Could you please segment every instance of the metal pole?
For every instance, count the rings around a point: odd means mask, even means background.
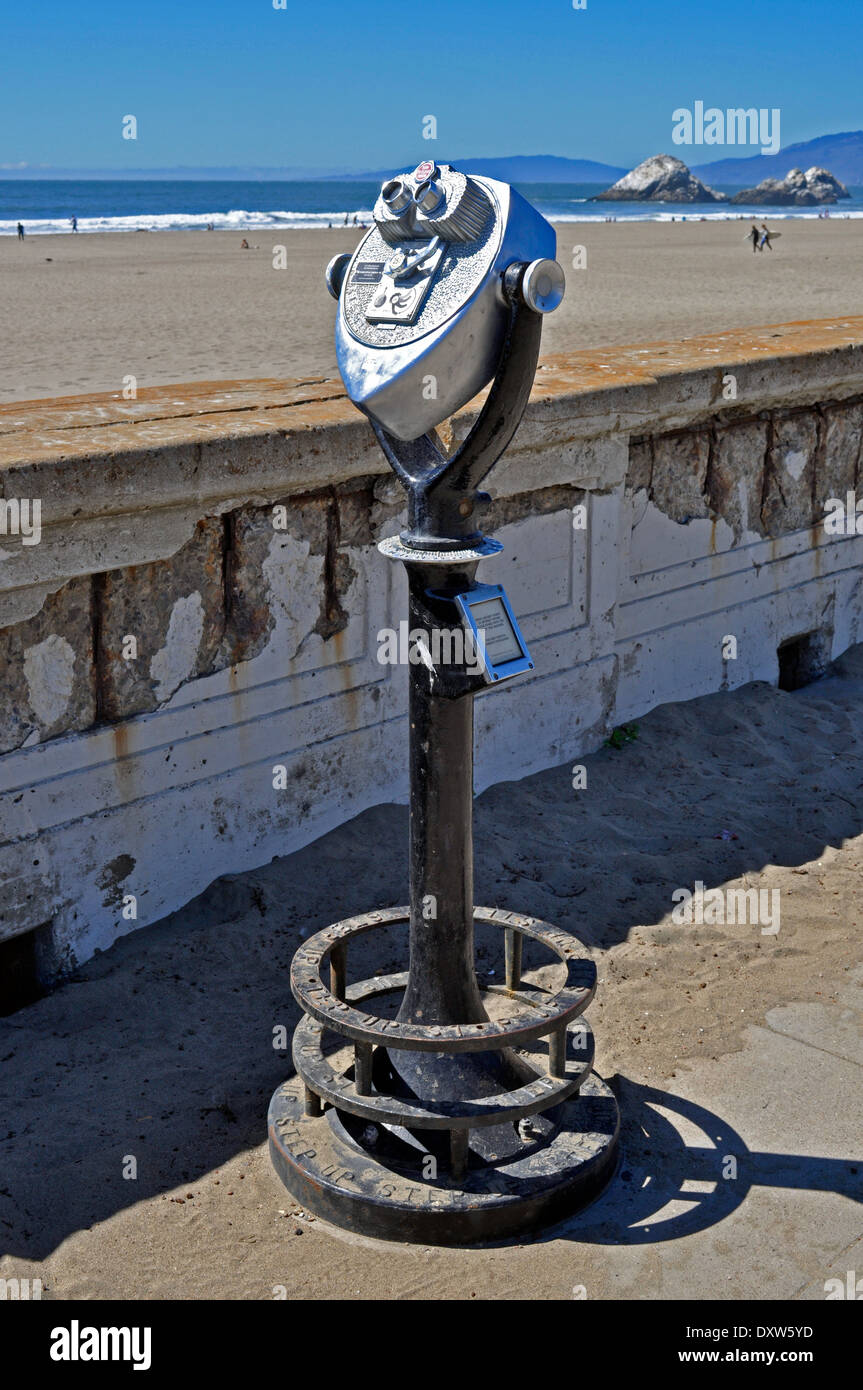
[[[487,1019],[476,983],[474,959],[472,802],[473,798],[473,697],[470,693],[454,699],[431,693],[432,673],[424,662],[409,665],[410,865],[410,977],[399,1014],[400,1021],[448,1024],[478,1022]],[[430,632],[437,623],[425,597],[429,571],[409,564],[409,628]]]
[[[397,1020],[427,1026],[481,1023],[489,1019],[477,985],[474,949],[473,857],[473,694],[465,690],[464,665],[437,665],[433,672],[425,661],[409,665],[410,863],[409,978]],[[480,1053],[458,1054],[390,1049],[388,1055],[392,1073],[412,1095],[432,1103],[454,1096],[472,1099],[515,1088],[530,1078],[530,1072],[509,1048]],[[409,629],[430,634],[450,621],[427,595],[430,588],[440,591],[469,586],[475,577],[477,562],[432,567],[408,561]],[[469,1138],[477,1152],[506,1153],[512,1146],[513,1134],[504,1126],[475,1131]],[[457,1171],[467,1162],[467,1131],[449,1150]],[[422,1137],[430,1150],[437,1150],[440,1136],[426,1132]]]

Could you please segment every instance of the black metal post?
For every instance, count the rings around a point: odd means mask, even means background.
[[[436,567],[408,561],[410,632],[426,632],[430,658],[409,665],[410,891],[409,978],[397,1020],[422,1025],[466,1025],[489,1021],[477,984],[474,948],[473,850],[473,688],[480,682],[467,671],[465,661],[435,662],[434,633],[450,629],[453,639],[463,640],[463,628],[452,628],[451,606],[432,600],[428,590],[450,593],[471,587],[478,562]],[[484,1053],[458,1054],[388,1050],[391,1079],[413,1097],[432,1102],[454,1096],[474,1099],[517,1087],[530,1078],[530,1072],[507,1047]],[[475,1151],[502,1154],[512,1148],[512,1134],[497,1128],[470,1135]],[[467,1161],[467,1133],[457,1142],[458,1166]],[[429,1132],[421,1135],[430,1150],[441,1150]],[[455,644],[450,650],[461,657]]]
[[[410,862],[410,978],[399,1015],[401,1021],[450,1024],[482,1021],[487,1018],[476,984],[474,959],[472,802],[473,796],[473,695],[468,693],[456,698],[440,693],[446,686],[446,673],[435,675],[424,662],[409,665]],[[409,564],[409,630],[432,632],[436,621],[425,595],[428,570]]]

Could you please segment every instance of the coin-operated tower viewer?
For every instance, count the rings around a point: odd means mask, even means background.
[[[543,317],[559,305],[565,288],[552,227],[523,197],[503,183],[425,161],[412,174],[385,181],[374,209],[374,225],[353,254],[337,255],[327,269],[327,285],[338,302],[336,340],[339,366],[349,397],[368,416],[385,456],[407,493],[407,527],[378,548],[408,571],[409,629],[424,633],[409,670],[410,906],[369,912],[323,929],[300,948],[292,963],[291,988],[305,1015],[293,1038],[294,1076],[275,1092],[269,1112],[270,1149],[275,1168],[295,1198],[314,1213],[359,1233],[443,1245],[494,1239],[537,1228],[585,1205],[611,1178],[617,1148],[619,1111],[610,1089],[592,1072],[593,1038],[583,1014],[596,988],[596,971],[574,937],[530,916],[473,906],[473,696],[530,673],[535,665],[503,587],[476,581],[479,563],[503,548],[479,529],[488,496],[479,486],[512,439],[526,407],[536,370]],[[353,980],[349,946],[359,935],[384,928],[407,930],[410,968],[404,974]],[[477,922],[504,933],[504,983],[478,983],[473,944]],[[448,457],[433,431],[490,383],[488,397],[462,444]],[[536,968],[557,958],[554,990],[537,983]]]

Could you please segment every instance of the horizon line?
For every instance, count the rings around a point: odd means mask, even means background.
[[[384,169],[362,169],[326,166],[261,165],[251,164],[186,164],[139,166],[79,166],[40,164],[19,161],[0,164],[0,180],[9,175],[47,177],[53,174],[72,177],[90,174],[97,176],[139,176],[174,173],[190,173],[201,174],[230,173],[289,174],[309,178],[330,178],[371,179],[379,177]],[[455,156],[456,162],[462,164],[543,160],[594,165],[610,169],[625,169],[624,165],[585,156],[536,153],[471,156]],[[863,130],[826,133],[793,143],[780,149],[775,155],[753,154],[725,154],[715,159],[698,162],[698,168],[707,168],[731,161],[777,159],[786,153],[820,141],[858,135],[863,137]],[[732,145],[722,147],[735,151],[745,147]],[[397,163],[398,169],[411,167],[402,161]]]

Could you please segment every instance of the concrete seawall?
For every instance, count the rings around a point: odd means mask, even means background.
[[[406,616],[403,576],[374,546],[401,526],[401,497],[368,426],[334,381],[211,383],[140,391],[135,401],[96,395],[0,408],[0,720],[0,941],[33,933],[41,974],[51,979],[187,902],[221,874],[240,871],[296,849],[369,806],[406,797],[405,673],[378,661],[378,633]],[[502,555],[481,565],[480,579],[505,583],[537,664],[534,674],[477,701],[477,789],[561,763],[596,748],[610,730],[658,705],[757,680],[803,682],[863,636],[863,535],[823,522],[831,501],[863,490],[863,318],[846,318],[545,358],[515,443],[488,479],[494,502],[484,525],[506,545]],[[462,437],[472,417],[465,412],[452,422],[453,438]]]

